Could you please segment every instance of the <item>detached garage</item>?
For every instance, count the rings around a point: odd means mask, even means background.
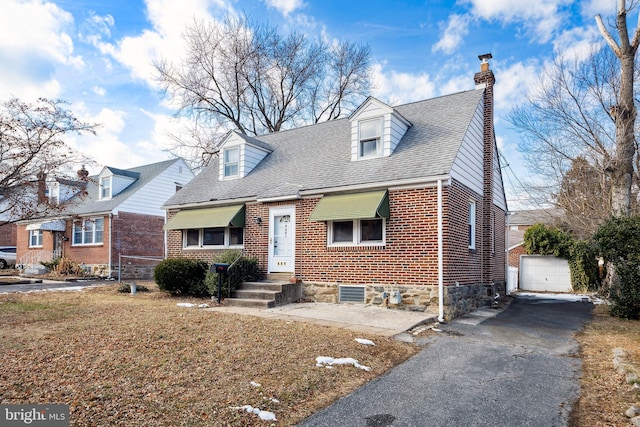
[[[525,291],[548,292],[572,292],[570,269],[568,261],[564,259],[553,256],[531,255],[521,255],[520,262],[519,289]]]

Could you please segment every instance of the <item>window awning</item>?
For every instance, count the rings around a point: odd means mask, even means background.
[[[66,231],[66,224],[64,220],[53,220],[39,223],[34,223],[26,225],[26,230],[31,231],[31,230],[52,231]]]
[[[383,217],[389,219],[389,200],[387,190],[378,191],[361,193],[326,196],[320,200],[310,216],[310,220],[315,221],[342,220]]]
[[[164,227],[165,230],[210,228],[219,227],[226,227],[230,225],[236,227],[243,227],[245,224],[245,205],[228,206],[202,209],[181,210],[172,218],[167,223]]]

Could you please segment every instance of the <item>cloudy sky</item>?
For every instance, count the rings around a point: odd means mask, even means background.
[[[615,10],[615,0],[403,0],[397,1],[351,0],[4,0],[0,21],[0,101],[15,97],[28,101],[41,97],[62,99],[70,103],[69,108],[82,120],[102,123],[97,137],[70,137],[70,144],[96,159],[97,164],[125,168],[168,159],[169,131],[175,128],[171,107],[163,97],[154,79],[153,59],[161,57],[178,58],[183,52],[183,30],[197,18],[221,19],[225,14],[247,14],[250,18],[277,26],[284,33],[294,30],[329,41],[344,40],[369,44],[372,50],[374,86],[372,95],[392,105],[419,100],[473,88],[473,74],[479,70],[478,54],[493,53],[491,66],[496,76],[496,131],[499,147],[505,160],[503,175],[511,207],[524,195],[513,190],[517,179],[526,175],[516,148],[518,140],[505,119],[509,110],[523,99],[528,88],[534,85],[541,67],[558,55],[572,56],[587,51],[600,40],[594,17],[599,12],[609,24]]]

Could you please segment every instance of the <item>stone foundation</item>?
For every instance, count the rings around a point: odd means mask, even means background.
[[[155,265],[136,265],[129,264],[125,265],[122,265],[122,269],[120,273],[120,278],[123,280],[152,280],[154,276]],[[114,273],[115,277],[117,277],[118,272],[116,270]]]
[[[438,286],[428,285],[400,286],[362,285],[365,289],[365,304],[387,306],[391,308],[419,311],[423,311],[432,314],[438,314],[439,305],[438,296]],[[444,317],[447,322],[484,306],[491,306],[495,300],[496,296],[505,296],[506,283],[444,286]],[[339,303],[338,283],[303,282],[303,298],[317,302],[332,303]]]

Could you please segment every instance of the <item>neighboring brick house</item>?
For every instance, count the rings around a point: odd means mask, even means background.
[[[389,293],[397,305],[434,312],[441,318],[452,318],[476,308],[505,287],[505,217],[507,209],[493,126],[493,75],[486,56],[482,56],[481,71],[474,76],[477,89],[394,107],[370,97],[349,117],[256,137],[230,132],[220,144],[219,157],[180,192],[167,201],[168,257],[188,256],[210,261],[219,251],[235,247],[256,258],[264,275],[284,275],[300,282],[306,298],[318,301],[356,301],[378,303]]]
[[[88,272],[101,276],[117,275],[119,255],[164,257],[165,252],[164,211],[161,207],[165,201],[193,179],[194,174],[181,158],[123,170],[105,166],[97,176],[89,176],[84,167],[78,171],[78,179],[74,181],[59,179],[48,183],[42,182],[41,197],[45,194],[43,186],[47,186],[47,202],[58,206],[55,216],[19,222],[17,234],[17,264],[28,272],[42,272],[41,262],[64,256],[84,266]],[[144,264],[134,259],[127,259],[127,265]]]

